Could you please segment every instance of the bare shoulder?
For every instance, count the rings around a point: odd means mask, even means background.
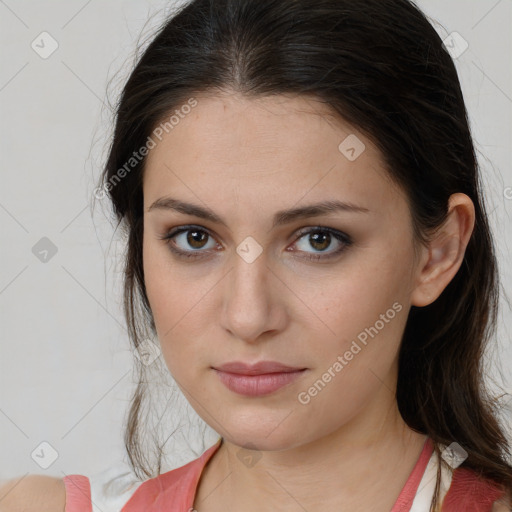
[[[0,512],[65,512],[66,496],[64,481],[60,478],[41,475],[28,475],[0,482]]]

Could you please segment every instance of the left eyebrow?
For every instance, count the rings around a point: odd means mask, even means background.
[[[368,209],[354,204],[337,200],[330,200],[295,208],[278,211],[274,216],[272,228],[291,223],[297,220],[302,219],[340,212],[370,213]],[[174,210],[184,214],[195,216],[227,227],[227,223],[209,208],[182,201],[169,197],[162,197],[151,204],[147,211],[149,212],[156,209],[165,210]]]

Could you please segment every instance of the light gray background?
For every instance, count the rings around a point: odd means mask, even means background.
[[[60,476],[72,473],[90,475],[103,470],[125,458],[122,440],[122,426],[132,384],[131,363],[132,359],[121,310],[120,256],[123,247],[108,218],[108,205],[91,212],[91,198],[105,154],[110,121],[108,108],[131,68],[135,46],[143,27],[146,35],[161,21],[165,2],[133,0],[45,1],[0,1],[1,66],[0,73],[0,137],[1,161],[0,218],[1,227],[0,322],[0,479],[34,472]],[[512,285],[511,242],[512,185],[511,156],[512,85],[511,80],[511,0],[421,0],[417,5],[442,25],[435,25],[443,39],[455,30],[470,44],[466,52],[456,59],[483,174],[491,220],[495,233],[504,289],[510,296]],[[498,340],[500,344],[489,355],[489,374],[499,380],[497,360],[501,361],[506,388],[512,390],[511,307],[503,301]],[[30,46],[46,30],[58,43],[58,49],[44,60]],[[57,253],[43,264],[31,250],[45,236],[57,247]],[[45,440],[58,452],[58,459],[47,469],[40,468],[31,457],[32,450],[49,458],[52,450],[38,445]],[[169,462],[170,468],[196,456],[185,446],[180,458]],[[110,97],[105,94],[110,80]]]

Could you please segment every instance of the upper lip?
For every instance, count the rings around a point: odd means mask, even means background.
[[[246,375],[256,375],[274,373],[287,373],[302,370],[305,368],[293,367],[274,361],[261,361],[254,364],[250,364],[237,361],[232,362],[229,362],[222,365],[213,367],[214,369],[230,373]]]

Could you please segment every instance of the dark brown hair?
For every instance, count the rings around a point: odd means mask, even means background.
[[[425,307],[411,307],[400,349],[396,398],[401,415],[409,427],[432,438],[439,455],[439,444],[448,445],[455,441],[469,453],[462,465],[512,491],[512,472],[510,446],[498,420],[497,406],[484,384],[483,351],[496,327],[499,288],[496,258],[484,204],[475,152],[460,84],[454,62],[432,24],[412,1],[402,0],[192,0],[167,19],[144,52],[125,85],[117,105],[115,128],[102,183],[112,202],[115,215],[128,236],[125,266],[125,312],[132,344],[136,348],[148,331],[156,333],[145,289],[142,259],[143,211],[142,178],[145,158],[139,159],[119,180],[119,171],[146,142],[156,126],[195,94],[234,91],[249,97],[282,94],[309,95],[324,102],[335,113],[365,134],[381,150],[390,177],[406,191],[417,241],[427,243],[430,235],[446,218],[449,196],[457,191],[468,195],[474,203],[476,223],[459,271],[436,301]],[[133,396],[125,433],[125,445],[136,474],[151,477],[160,472],[161,449],[156,469],[141,448],[143,425],[141,416],[147,381],[143,378],[144,366],[139,364],[140,381]]]

